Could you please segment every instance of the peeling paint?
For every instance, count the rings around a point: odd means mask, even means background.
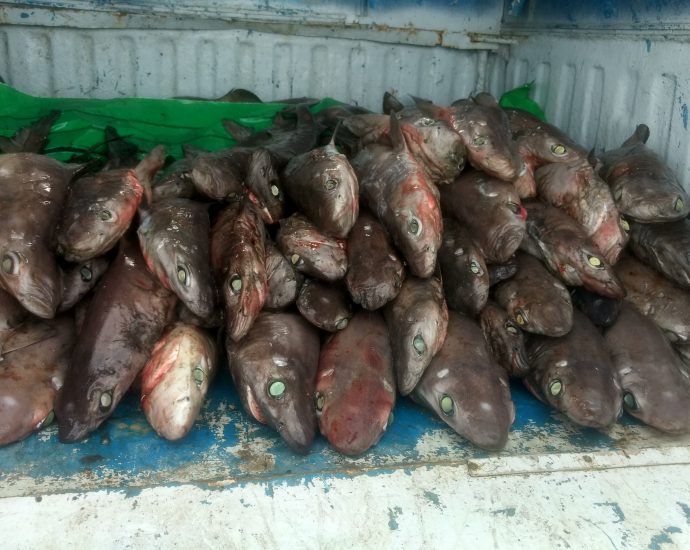
[[[388,512],[389,518],[388,525],[390,530],[398,530],[399,526],[397,519],[402,513],[402,508],[398,506],[393,507],[395,508],[388,508]]]
[[[441,503],[439,495],[434,492],[430,491],[424,491],[423,493],[424,497],[428,500],[435,506],[440,509],[444,509],[446,507]]]
[[[685,503],[681,502],[677,502],[678,505],[681,509],[685,515],[687,524],[690,524],[690,506],[689,506]]]
[[[662,545],[667,544],[674,544],[673,541],[669,535],[671,534],[682,533],[681,528],[670,526],[663,529],[663,531],[653,536],[648,546],[648,550],[661,550]]]
[[[622,510],[618,503],[612,502],[596,502],[595,505],[598,506],[606,506],[610,507],[612,511],[613,511],[617,518],[613,523],[619,523],[625,521],[625,515]]]
[[[514,507],[507,507],[509,508],[498,509],[500,510],[495,510],[491,512],[493,516],[501,514],[507,516],[507,517],[511,517],[515,516],[516,510]]]

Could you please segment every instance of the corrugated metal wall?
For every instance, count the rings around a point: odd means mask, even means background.
[[[87,30],[36,27],[0,26],[0,73],[7,83],[27,93],[46,96],[97,97],[136,96],[159,97],[185,96],[218,97],[236,86],[253,90],[264,100],[304,96],[328,96],[378,110],[384,90],[435,98],[438,102],[449,102],[484,87],[483,79],[486,51],[392,45],[368,41],[292,36],[235,30],[211,31]]]
[[[496,93],[531,80],[535,81],[534,97],[545,109],[547,118],[585,146],[610,149],[619,146],[631,134],[638,123],[646,123],[652,132],[648,145],[664,158],[676,172],[686,188],[690,190],[690,131],[688,125],[688,105],[690,101],[690,61],[687,43],[653,35],[646,39],[633,34],[601,39],[601,34],[581,33],[577,35],[555,34],[535,34],[513,46],[508,61],[493,57],[489,61],[490,89]]]
[[[379,111],[383,91],[390,90],[409,100],[409,93],[445,103],[486,88],[497,97],[507,89],[535,80],[535,99],[545,107],[548,119],[587,147],[616,148],[641,121],[651,127],[650,146],[662,155],[690,190],[690,138],[688,127],[688,102],[690,98],[690,64],[685,43],[658,38],[642,39],[635,35],[606,39],[597,34],[535,34],[501,50],[471,50],[387,44],[372,41],[294,36],[239,30],[191,31],[118,29],[92,30],[0,25],[0,73],[9,84],[28,93],[47,96],[104,97],[131,96],[163,97],[182,96],[218,97],[234,87],[250,88],[265,100],[304,96],[329,96]]]

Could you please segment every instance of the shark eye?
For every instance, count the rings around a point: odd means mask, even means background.
[[[477,146],[478,147],[485,145],[487,139],[483,136],[475,136],[472,141],[473,145]]]
[[[453,398],[446,394],[443,394],[439,401],[440,408],[444,415],[449,416],[454,415],[454,403]]]
[[[325,402],[325,397],[322,393],[318,392],[316,392],[314,396],[315,407],[317,412],[318,413],[322,412]]]
[[[629,223],[625,218],[621,217],[620,218],[620,224],[623,230],[627,232],[631,231],[630,230],[630,226]]]
[[[423,337],[421,334],[417,334],[413,339],[412,343],[415,350],[420,356],[425,353],[427,348]]]
[[[563,393],[563,384],[560,379],[553,379],[549,384],[549,391],[552,396],[557,397],[561,396]]]
[[[112,213],[110,210],[104,209],[99,212],[99,218],[103,221],[108,221],[113,218]]]
[[[419,220],[415,217],[411,217],[409,221],[408,222],[408,232],[416,236],[418,236],[421,232],[421,224]]]
[[[478,262],[474,260],[473,259],[470,263],[470,270],[473,274],[477,275],[481,275],[481,270],[480,266]]]
[[[99,406],[100,410],[104,412],[109,410],[111,406],[113,401],[112,396],[112,391],[105,391],[101,393],[99,400]]]
[[[326,180],[324,184],[324,188],[329,191],[335,189],[333,188],[337,187],[338,183],[335,179],[330,178]]]
[[[91,281],[93,277],[93,273],[90,267],[89,267],[85,265],[80,268],[80,276],[83,282],[89,282]]]
[[[634,411],[638,409],[639,406],[634,395],[630,391],[625,391],[623,397],[623,401],[625,406],[629,409]]]
[[[512,335],[518,335],[519,329],[516,327],[510,322],[506,322],[504,326],[505,326],[506,331]]]
[[[186,267],[182,266],[183,265],[178,265],[177,268],[177,278],[179,283],[185,285],[185,286],[189,286],[189,276]]]
[[[278,400],[283,398],[286,390],[286,386],[285,382],[279,379],[275,379],[270,382],[268,386],[268,395],[274,399]]]
[[[51,410],[45,418],[37,425],[37,429],[41,429],[48,426],[53,423],[55,419],[55,415],[54,410]]]
[[[684,201],[679,196],[674,203],[673,207],[675,211],[680,212],[684,209]]]
[[[276,184],[272,185],[270,189],[271,190],[271,194],[275,197],[278,197],[280,194],[280,190]]]
[[[516,203],[512,202],[508,202],[507,205],[507,206],[512,213],[517,214],[520,212],[520,205],[519,205]]]
[[[301,264],[302,262],[302,260],[298,253],[297,255],[296,253],[290,256],[290,260],[292,264],[296,266]]]
[[[19,263],[19,256],[15,253],[11,252],[4,255],[3,254],[1,266],[3,272],[7,274],[11,274],[16,275],[18,271]]]
[[[551,150],[554,155],[558,156],[562,156],[566,154],[567,150],[565,146],[561,144],[555,144],[551,146]]]
[[[233,294],[237,294],[241,291],[243,286],[241,277],[238,275],[234,275],[230,280],[230,288]]]
[[[194,380],[197,386],[197,387],[201,387],[204,381],[205,377],[205,375],[204,370],[200,367],[196,367],[193,372]]]
[[[602,261],[599,257],[591,255],[587,255],[587,259],[590,266],[600,269],[604,268]]]
[[[519,325],[523,326],[527,324],[527,317],[525,313],[522,309],[518,309],[515,313],[515,319],[518,324]]]

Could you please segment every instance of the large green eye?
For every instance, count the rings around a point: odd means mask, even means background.
[[[483,136],[475,136],[472,141],[473,145],[477,146],[477,147],[485,145],[487,139]]]
[[[230,282],[230,286],[231,290],[234,294],[238,294],[242,289],[243,286],[241,277],[238,275],[236,275],[231,278]]]
[[[518,325],[522,326],[526,325],[528,321],[525,313],[522,309],[518,309],[515,313],[515,319],[518,324]]]
[[[82,266],[80,269],[80,274],[82,281],[86,282],[90,282],[91,281],[93,277],[93,273],[90,267],[86,266]]]
[[[293,265],[297,265],[302,262],[301,261],[299,254],[296,254],[296,253],[291,255],[290,260]]]
[[[470,270],[473,274],[478,275],[482,274],[481,273],[481,269],[477,261],[473,260],[470,263]]]
[[[179,283],[185,285],[185,286],[189,286],[189,277],[187,269],[183,266],[179,265],[178,267],[177,265],[177,278]]]
[[[588,255],[587,258],[589,265],[596,268],[601,269],[605,268],[604,267],[602,260],[596,256],[590,255]]]
[[[516,327],[510,322],[506,322],[504,326],[507,332],[512,335],[518,335],[519,331],[520,330]]]
[[[520,211],[520,205],[519,205],[516,203],[512,202],[508,202],[507,205],[510,211],[514,213],[514,214],[518,214]]]
[[[408,232],[416,236],[420,235],[421,229],[421,222],[415,217],[411,217],[409,221],[408,222]]]
[[[328,179],[324,184],[324,188],[329,191],[334,189],[338,184],[338,182],[334,179]]]
[[[443,394],[440,399],[439,403],[442,413],[447,416],[451,416],[454,412],[454,402],[452,398],[447,394]]]
[[[620,186],[614,190],[614,200],[616,201],[620,201],[622,197],[623,190]]]
[[[347,326],[349,321],[348,318],[343,318],[336,323],[336,329],[339,330],[343,330]]]
[[[111,406],[113,401],[112,396],[112,391],[106,391],[101,393],[99,401],[100,410],[105,411],[109,410]]]
[[[426,352],[427,347],[426,346],[424,339],[421,334],[417,334],[413,339],[413,346],[416,352],[420,355]]]
[[[55,419],[55,415],[54,410],[51,410],[48,414],[44,419],[45,420],[41,421],[37,427],[37,429],[41,429],[48,426],[53,423]]]
[[[2,257],[2,261],[1,268],[2,266],[2,271],[8,274],[12,274],[15,273],[18,264],[16,256],[13,254],[6,254]]]
[[[271,190],[271,194],[275,197],[278,197],[280,194],[280,190],[277,185],[272,185],[270,189]]]
[[[630,392],[626,391],[623,396],[623,400],[626,407],[631,410],[636,410],[640,407],[639,406],[634,395]]]
[[[563,385],[560,379],[553,379],[549,384],[549,391],[552,396],[557,397],[563,394]]]
[[[684,202],[679,196],[674,203],[674,208],[677,212],[681,212],[684,208]]]
[[[199,387],[203,384],[205,376],[205,374],[202,368],[200,367],[196,367],[193,372],[194,379],[197,386]]]
[[[286,386],[285,382],[279,379],[277,379],[270,382],[268,388],[268,392],[270,397],[277,400],[283,398],[286,390]]]
[[[629,223],[625,218],[621,217],[620,220],[620,224],[623,230],[627,232],[631,231],[630,230],[630,226]]]
[[[555,144],[551,146],[551,149],[552,153],[558,156],[564,156],[567,151],[566,147],[564,145],[560,144]]]
[[[325,396],[319,392],[316,392],[314,398],[316,411],[318,412],[322,412],[325,402]]]
[[[103,221],[107,221],[111,219],[112,219],[112,212],[106,209],[99,211],[99,218]]]

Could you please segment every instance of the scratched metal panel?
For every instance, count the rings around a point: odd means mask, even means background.
[[[218,97],[235,87],[252,89],[265,101],[297,96],[329,96],[379,111],[384,90],[431,97],[440,102],[449,102],[482,88],[482,52],[452,49],[394,45],[365,41],[291,36],[235,30],[189,32],[137,30],[97,30],[7,26],[0,26],[0,74],[7,83],[24,92],[39,96],[104,98],[121,96],[165,97],[180,96]]]
[[[575,2],[564,2],[560,0],[511,0],[504,3],[504,26],[514,28],[530,28],[607,29],[690,29],[690,11],[686,0],[579,0]]]
[[[90,492],[0,499],[0,527],[4,547],[16,550],[75,548],[120,549],[124,548],[293,549],[426,549],[430,548],[505,549],[623,549],[678,550],[690,548],[690,464],[669,462],[661,466],[559,471],[548,474],[519,474],[476,477],[470,467],[451,465],[420,466],[354,477],[315,476],[305,479],[278,479],[252,482],[229,488],[215,489],[193,485],[165,486],[136,490],[102,490]],[[560,460],[557,455],[550,458],[555,465]],[[620,467],[627,459],[620,454]]]
[[[548,120],[556,124],[585,146],[609,149],[617,147],[631,134],[638,123],[646,123],[652,132],[648,145],[664,158],[677,174],[686,189],[690,191],[690,132],[688,126],[688,104],[690,100],[690,61],[687,42],[651,37],[645,40],[635,37],[602,38],[597,35],[538,34],[527,38],[520,38],[518,44],[511,46],[510,56],[501,82],[507,89],[534,80],[535,84],[535,99],[544,105]]]
[[[187,0],[162,2],[157,0],[63,0],[58,3],[50,0],[5,0],[0,3],[0,7],[18,8],[21,18],[30,20],[40,10],[72,10],[74,23],[85,22],[94,14],[111,13],[121,17],[127,14],[155,13],[162,16],[175,17],[190,16],[220,20],[233,19],[287,21],[296,21],[305,26],[332,23],[341,25],[349,23],[395,27],[409,27],[423,30],[442,31],[446,30],[459,31],[463,30],[477,33],[498,32],[504,3],[500,0],[387,0],[264,0],[227,0],[220,2],[213,0]],[[338,33],[341,29],[334,27],[331,32]]]

